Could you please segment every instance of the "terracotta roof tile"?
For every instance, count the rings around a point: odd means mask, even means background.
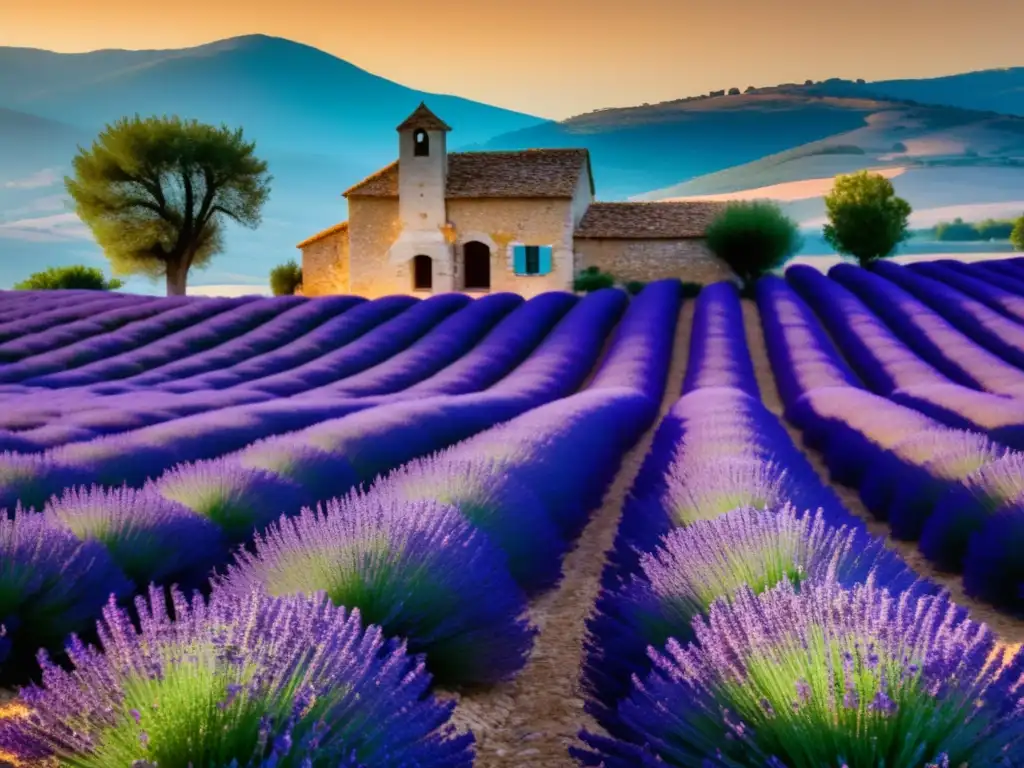
[[[591,204],[576,229],[575,237],[597,239],[668,239],[701,238],[712,221],[726,206],[722,203],[703,201],[686,202],[596,202]]]
[[[438,117],[426,106],[425,102],[421,102],[411,115],[397,127],[398,131],[421,129],[428,130],[451,131],[452,129]]]
[[[340,223],[319,232],[299,243],[296,247],[301,249],[310,245],[331,235],[346,231],[349,225],[348,220]]]
[[[581,171],[587,171],[593,193],[593,181],[590,171],[589,152],[585,149],[532,149],[516,151],[449,153],[446,198],[572,198]],[[398,161],[395,161],[345,191],[344,196],[398,197]]]

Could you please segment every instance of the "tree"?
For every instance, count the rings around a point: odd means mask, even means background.
[[[896,196],[892,183],[880,174],[861,171],[853,174],[837,176],[833,189],[825,199],[829,223],[823,227],[824,238],[839,253],[853,256],[863,265],[891,255],[897,246],[909,237],[908,220],[912,210],[908,202]]]
[[[799,249],[802,242],[797,225],[785,215],[777,204],[767,201],[742,201],[728,204],[706,230],[706,242],[711,251],[729,266],[746,287],[750,286],[757,278],[781,266]]]
[[[265,163],[254,156],[255,143],[244,141],[242,129],[219,128],[175,117],[133,117],[106,126],[88,151],[80,147],[73,161],[74,177],[65,177],[65,185],[76,206],[76,213],[89,226],[117,274],[142,274],[166,277],[167,295],[184,295],[189,268],[205,266],[222,248],[224,218],[253,229],[260,224],[262,207],[268,197],[270,180]]]
[[[270,285],[274,296],[293,295],[298,287],[302,284],[302,269],[293,258],[286,262],[273,268],[270,273]]]
[[[107,280],[103,272],[99,268],[78,265],[66,267],[54,267],[41,272],[34,273],[25,280],[14,285],[15,290],[67,290],[71,289],[90,290],[116,290],[124,286],[123,281],[116,279]]]
[[[1010,237],[1011,242],[1015,250],[1020,251],[1024,251],[1024,214],[1016,220],[1016,221]]]

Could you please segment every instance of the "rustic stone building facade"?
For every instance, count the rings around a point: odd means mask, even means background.
[[[482,292],[509,291],[529,297],[550,290],[571,290],[575,274],[594,265],[623,282],[675,277],[694,282],[708,282],[729,277],[729,270],[709,253],[703,239],[706,227],[721,208],[720,204],[691,202],[612,203],[596,202],[588,152],[583,149],[544,149],[502,152],[447,153],[446,142],[449,127],[422,104],[399,127],[399,159],[346,190],[350,218],[301,242],[304,296],[346,293],[373,298],[390,294],[428,295],[446,291]]]

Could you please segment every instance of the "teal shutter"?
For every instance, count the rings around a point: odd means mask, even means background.
[[[518,275],[524,274],[526,270],[526,263],[525,247],[521,245],[513,246],[513,261],[514,273]]]
[[[538,274],[542,275],[549,274],[552,269],[552,246],[542,246],[539,250],[539,270]]]

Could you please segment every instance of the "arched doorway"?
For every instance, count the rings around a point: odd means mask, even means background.
[[[464,276],[464,288],[468,290],[489,290],[491,283],[491,255],[490,248],[484,243],[477,241],[466,242],[463,248]]]
[[[415,256],[413,260],[413,286],[414,290],[432,290],[432,258],[426,255],[419,254]]]

